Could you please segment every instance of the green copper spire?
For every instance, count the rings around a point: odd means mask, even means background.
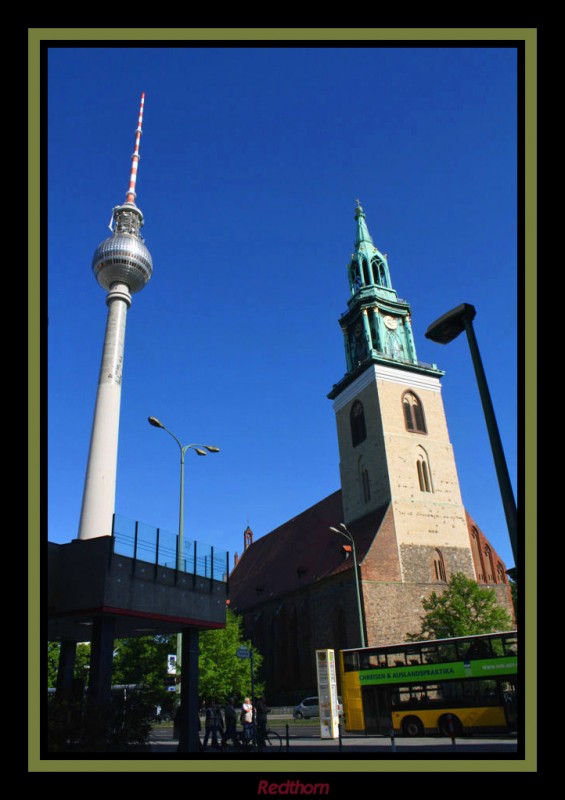
[[[386,254],[381,253],[375,245],[367,226],[365,213],[358,199],[356,201],[355,215],[356,227],[356,240],[347,271],[350,294],[347,311],[341,315],[339,323],[343,333],[347,371],[341,381],[334,386],[328,397],[332,399],[369,367],[375,365],[397,368],[428,375],[441,375],[436,365],[418,362],[411,324],[411,309],[407,301],[399,298],[392,285]]]
[[[379,252],[375,245],[367,227],[365,214],[359,200],[356,200],[355,219],[357,223],[357,232],[355,244],[355,249],[348,267],[349,280],[351,293],[355,294],[362,289],[380,290],[386,296],[395,296],[396,294],[392,288],[386,255]]]
[[[349,311],[343,315],[340,321],[344,335],[348,373],[356,372],[363,364],[375,361],[413,365],[418,363],[411,328],[410,307],[406,301],[399,299],[393,288],[386,254],[381,253],[375,245],[367,226],[366,216],[359,200],[356,200],[355,216],[356,232],[355,248],[347,268],[351,296],[348,302]]]
[[[372,246],[374,246],[373,240],[369,232],[366,224],[364,212],[359,200],[356,200],[357,206],[355,210],[355,218],[357,222],[357,236],[355,244],[356,250],[362,243],[366,243]]]

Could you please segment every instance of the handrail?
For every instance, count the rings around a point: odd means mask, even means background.
[[[227,584],[228,576],[229,553],[213,546],[204,544],[195,540],[185,542],[182,563],[178,561],[178,549],[179,539],[178,534],[119,516],[114,514],[112,530],[112,554],[132,558],[134,570],[136,562],[143,562],[155,565],[155,575],[159,566],[174,569],[178,573],[192,574],[194,582],[197,576],[207,578],[212,581],[219,581]]]

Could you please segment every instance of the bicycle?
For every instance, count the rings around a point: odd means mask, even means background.
[[[252,726],[248,731],[238,731],[236,743],[235,742],[231,748],[226,741],[222,747],[223,751],[236,750],[242,752],[273,752],[282,749],[283,740],[279,733],[270,729],[262,729],[259,726],[256,731]]]
[[[266,729],[262,736],[258,734],[258,750],[269,750],[275,751],[282,748],[283,740],[279,733],[271,729]]]

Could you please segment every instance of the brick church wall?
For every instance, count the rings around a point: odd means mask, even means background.
[[[247,610],[242,614],[245,636],[250,638],[264,658],[260,679],[265,681],[268,702],[272,704],[297,704],[303,697],[316,692],[315,649],[344,649],[359,646],[358,617],[353,571],[348,570],[304,590],[272,600]]]

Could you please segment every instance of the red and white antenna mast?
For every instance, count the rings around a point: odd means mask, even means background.
[[[126,196],[126,202],[135,204],[135,200],[136,194],[135,190],[138,165],[140,157],[139,148],[142,130],[142,121],[143,117],[145,93],[142,93],[138,120],[138,124],[136,130],[136,136],[134,152],[132,156],[132,164],[129,187]]]

